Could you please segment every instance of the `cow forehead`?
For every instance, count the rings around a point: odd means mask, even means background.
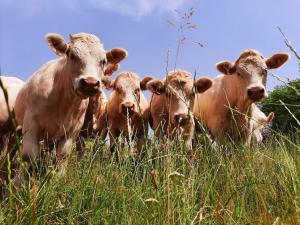
[[[79,34],[72,35],[71,39],[69,44],[73,51],[79,55],[84,53],[85,54],[105,56],[105,51],[103,45],[98,37],[92,34],[83,33],[79,33]]]
[[[186,91],[192,88],[193,86],[193,81],[192,79],[180,78],[174,78],[169,81],[168,85],[177,90],[181,90]]]
[[[118,86],[123,87],[127,89],[135,88],[136,87],[140,85],[140,79],[138,75],[134,73],[130,72],[123,72],[117,76],[115,80],[115,85]]]
[[[189,91],[193,86],[193,80],[192,75],[188,72],[184,70],[176,70],[178,71],[173,71],[169,73],[167,77],[165,79],[165,83],[170,87],[171,87],[176,90],[180,90],[184,92]]]
[[[258,51],[253,49],[248,49],[250,50],[246,50],[242,52],[237,60],[237,62],[242,59],[252,56],[253,57],[259,57],[263,59],[264,58],[262,54]]]
[[[169,82],[174,79],[183,79],[192,80],[192,76],[188,71],[182,70],[177,70],[175,71],[171,71],[167,76],[165,80],[167,81],[165,82]]]
[[[248,57],[244,59],[240,60],[239,64],[237,65],[248,69],[262,68],[260,69],[265,68],[267,67],[265,62],[262,58],[255,56],[251,56],[249,57]]]
[[[247,50],[241,53],[240,57],[236,60],[236,65],[243,64],[245,65],[250,64],[256,67],[264,67],[266,66],[264,57],[263,56],[260,52],[256,50],[250,49],[251,50]]]

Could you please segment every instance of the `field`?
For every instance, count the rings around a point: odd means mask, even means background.
[[[195,148],[196,156],[192,160],[187,158],[182,149],[180,143],[168,141],[164,146],[159,145],[153,137],[147,144],[147,154],[143,160],[134,164],[130,153],[132,149],[127,148],[123,151],[120,163],[109,157],[107,144],[101,143],[95,144],[94,140],[90,140],[82,160],[77,160],[76,153],[72,154],[66,177],[58,177],[51,166],[45,165],[26,182],[18,192],[14,191],[11,186],[6,199],[1,205],[0,214],[0,224],[142,224],[300,224],[300,134],[296,132],[294,136],[288,137],[275,134],[273,139],[264,146],[248,148],[236,145],[223,146],[222,150],[212,146],[204,135],[198,137],[199,142]]]

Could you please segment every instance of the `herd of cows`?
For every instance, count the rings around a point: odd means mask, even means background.
[[[40,153],[40,142],[43,141],[56,149],[56,157],[61,172],[65,171],[65,162],[75,141],[77,150],[81,151],[84,144],[84,137],[92,135],[96,132],[103,140],[109,134],[111,154],[115,152],[118,136],[123,135],[128,138],[135,137],[137,148],[137,155],[141,157],[146,136],[148,132],[148,124],[155,131],[155,135],[161,138],[166,137],[176,137],[183,140],[186,153],[193,150],[192,143],[194,133],[198,131],[201,123],[208,131],[212,139],[221,144],[227,140],[243,142],[247,144],[262,141],[262,129],[272,121],[275,114],[271,113],[267,116],[254,104],[267,96],[266,87],[268,70],[280,67],[288,60],[289,55],[285,53],[277,53],[267,58],[255,50],[244,50],[235,62],[223,61],[218,63],[216,67],[222,74],[212,79],[204,77],[196,79],[189,72],[182,70],[171,71],[163,80],[148,75],[142,79],[133,72],[121,72],[113,81],[110,77],[119,67],[120,62],[127,57],[127,51],[121,48],[116,48],[106,51],[98,38],[92,34],[82,33],[71,35],[68,43],[60,34],[51,33],[46,35],[46,41],[50,49],[60,57],[44,64],[25,82],[13,77],[1,76],[1,80],[8,94],[8,105],[15,118],[18,127],[22,132],[21,151],[22,159],[30,166]],[[10,119],[4,94],[0,90],[0,152],[10,152],[10,142],[14,141],[13,125]],[[153,93],[149,103],[142,92],[147,90]],[[22,173],[17,173],[14,179],[16,186],[23,178]],[[110,98],[106,99],[103,88],[111,90]]]

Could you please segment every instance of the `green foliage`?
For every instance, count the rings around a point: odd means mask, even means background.
[[[18,192],[14,191],[8,194],[0,209],[0,223],[7,224],[123,224],[273,224],[299,224],[300,198],[300,137],[299,132],[293,143],[285,137],[277,138],[263,149],[249,148],[238,146],[227,146],[225,151],[221,149],[214,149],[206,138],[202,137],[201,143],[194,149],[197,154],[194,160],[188,159],[179,144],[166,141],[162,147],[151,140],[151,144],[147,146],[147,155],[137,166],[133,166],[129,151],[125,150],[120,164],[116,163],[115,159],[109,159],[107,146],[98,144],[92,148],[88,146],[84,158],[78,161],[73,153],[66,177],[48,176],[53,173],[37,173],[26,182]],[[155,153],[156,157],[155,162],[150,155]]]
[[[273,123],[273,129],[279,132],[287,134],[295,131],[295,128],[300,128],[300,126],[297,120],[300,121],[300,78],[290,82],[286,85],[281,86],[277,86],[270,94],[268,98],[261,102],[262,107],[262,111],[266,113],[275,112],[275,117]]]

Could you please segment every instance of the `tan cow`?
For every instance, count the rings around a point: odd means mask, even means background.
[[[250,126],[251,134],[248,138],[248,144],[250,145],[251,141],[253,143],[262,143],[263,139],[263,132],[266,127],[267,126],[271,124],[274,118],[274,113],[272,112],[267,115],[269,116],[267,116],[254,104],[253,104],[251,120],[250,121]]]
[[[224,143],[225,139],[236,141],[241,140],[246,141],[250,134],[250,119],[252,115],[252,103],[257,102],[266,97],[267,97],[266,87],[267,75],[269,69],[274,69],[283,65],[288,60],[289,55],[285,53],[277,53],[268,58],[264,58],[257,50],[247,50],[242,52],[239,58],[233,63],[226,61],[221,62],[216,65],[218,70],[223,73],[215,78],[212,86],[207,92],[197,95],[196,102],[194,108],[194,115],[200,122],[201,120],[209,130],[212,136],[220,143]]]
[[[34,161],[37,156],[40,152],[39,147],[39,141],[46,135],[52,139],[56,147],[56,154],[59,161],[65,159],[71,148],[73,140],[79,132],[83,124],[85,114],[88,104],[88,97],[91,97],[101,92],[101,79],[104,75],[106,70],[117,67],[117,64],[126,57],[126,51],[118,48],[106,52],[100,40],[94,34],[81,33],[70,36],[70,41],[67,43],[61,35],[51,33],[46,35],[46,41],[48,45],[60,58],[47,62],[31,76],[17,96],[15,107],[15,113],[17,121],[22,127],[23,134],[22,153],[23,160],[30,162]],[[60,172],[64,173],[64,166],[62,163]]]
[[[102,81],[107,89],[113,90],[106,105],[106,113],[104,119],[103,117],[98,120],[98,127],[104,126],[103,121],[107,120],[107,124],[110,140],[110,145],[111,153],[115,153],[115,146],[117,138],[122,135],[131,142],[132,138],[137,138],[137,154],[143,156],[142,149],[144,145],[145,137],[148,131],[148,120],[146,110],[148,106],[147,100],[142,92],[145,88],[146,84],[153,78],[145,77],[142,81],[134,72],[121,72],[116,78],[115,80],[111,80],[107,77]]]
[[[104,121],[101,123],[97,124],[97,120],[98,122],[103,116],[105,112],[105,107],[107,102],[107,98],[104,92],[102,92],[90,97],[89,98],[89,102],[85,116],[83,125],[80,131],[79,135],[76,140],[76,147],[78,155],[80,158],[83,154],[83,148],[85,147],[85,143],[84,139],[88,137],[94,137],[98,136],[100,140],[104,140],[107,135],[107,129],[105,129],[104,125]],[[107,68],[105,72],[105,76],[111,76],[115,71],[119,69],[119,64],[114,64]]]
[[[8,138],[11,134],[12,129],[11,125],[11,121],[9,119],[9,115],[7,105],[7,103],[5,99],[4,93],[2,89],[0,89],[0,152],[6,149],[7,145]],[[23,86],[25,82],[15,77],[0,76],[3,85],[7,92],[8,96],[8,101],[9,109],[12,113],[15,103],[15,102],[17,95]]]
[[[104,116],[107,100],[106,96],[104,92],[97,94],[94,96],[89,98],[89,102],[87,110],[85,115],[84,122],[79,135],[77,138],[76,143],[76,147],[77,151],[81,156],[83,153],[83,148],[85,147],[85,143],[84,138],[90,137],[94,137],[98,136],[100,140],[104,140],[107,134],[107,130],[105,126],[104,127],[105,120],[104,122],[105,117]],[[104,120],[102,121],[100,123],[100,120]]]
[[[175,70],[177,71],[170,72],[166,78],[162,80],[151,80],[145,87],[153,93],[149,108],[149,119],[151,127],[154,129],[156,136],[161,137],[167,135],[173,137],[177,134],[184,139],[185,149],[189,154],[192,149],[192,139],[194,132],[194,121],[192,113],[193,106],[196,93],[202,93],[211,87],[212,83],[211,79],[207,78],[201,78],[195,81],[194,81],[192,76],[189,72],[182,70]]]

